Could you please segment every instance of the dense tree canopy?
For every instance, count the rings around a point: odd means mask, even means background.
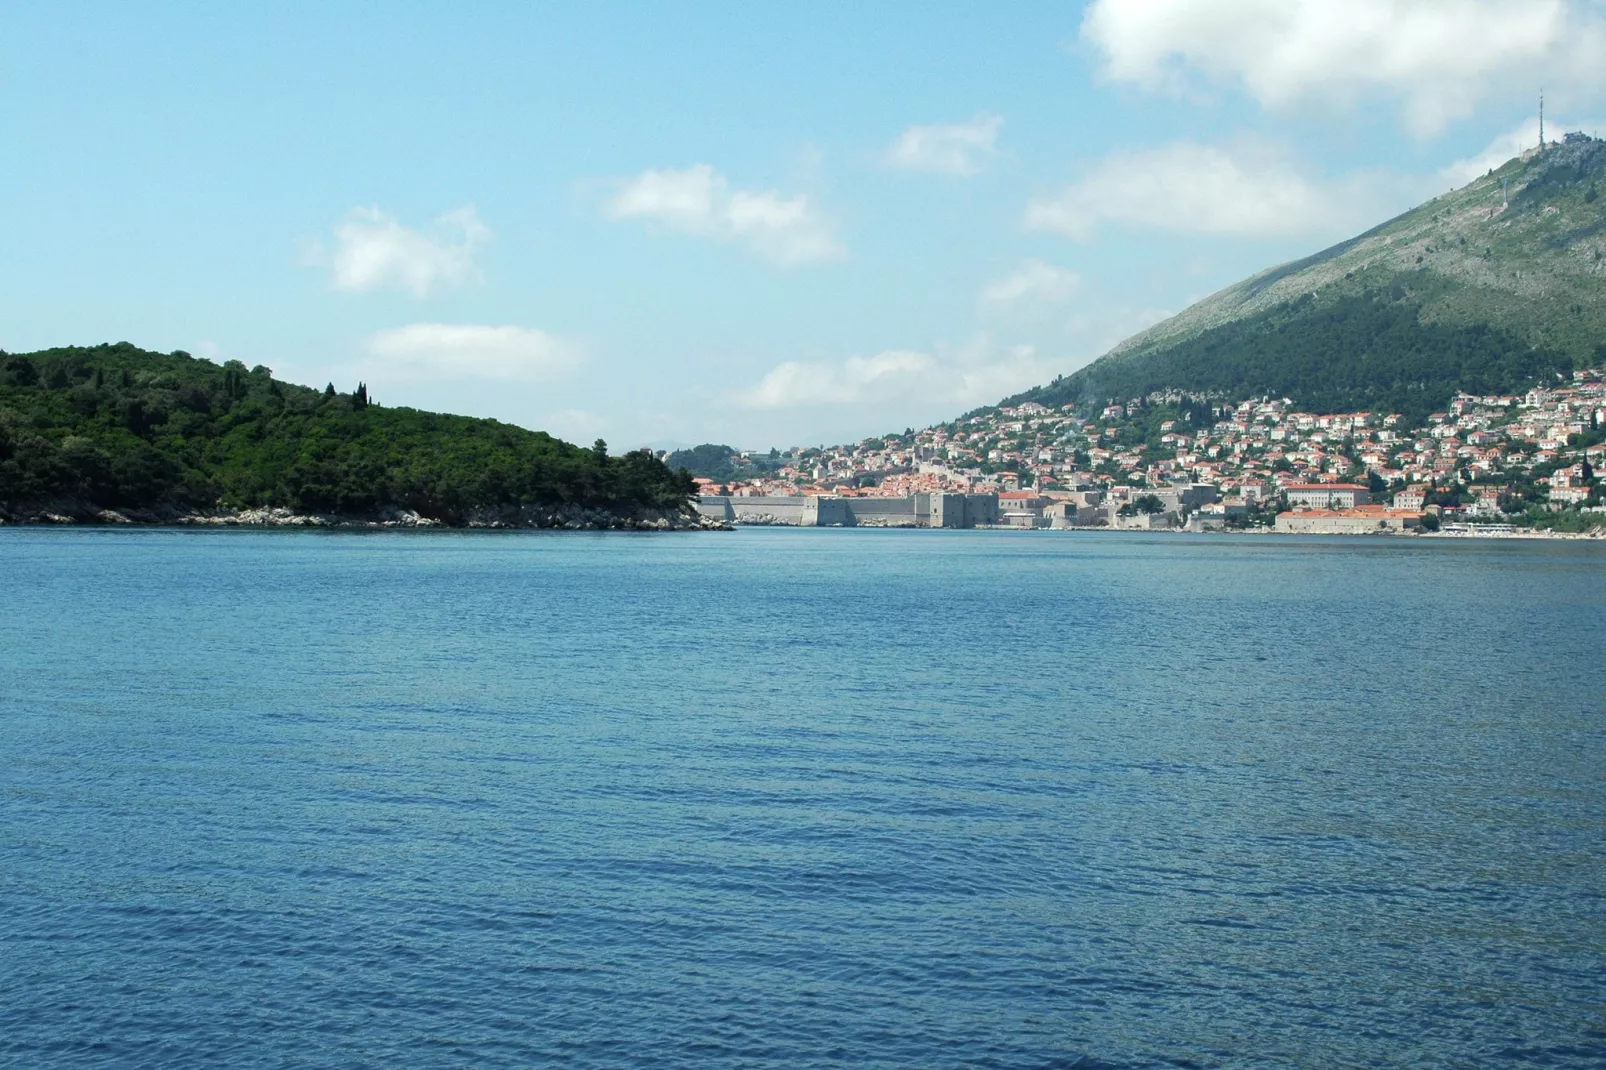
[[[1030,400],[1050,405],[1088,404],[1108,398],[1131,398],[1159,390],[1217,392],[1236,398],[1260,395],[1288,396],[1301,406],[1320,412],[1373,409],[1404,413],[1415,422],[1445,406],[1458,389],[1476,393],[1508,393],[1571,371],[1574,361],[1559,352],[1536,348],[1517,336],[1492,326],[1453,327],[1423,322],[1418,306],[1389,294],[1374,294],[1322,302],[1308,296],[1249,319],[1232,322],[1172,345],[1104,358],[1076,373],[1006,401],[1008,405]]]
[[[728,445],[702,444],[689,449],[677,450],[669,455],[668,462],[671,466],[685,468],[694,476],[699,476],[722,482],[732,479],[737,473],[733,460],[738,452]]]
[[[363,383],[350,395],[281,383],[263,366],[249,369],[235,360],[220,366],[184,353],[156,354],[123,343],[0,356],[0,503],[21,504],[72,498],[114,508],[287,506],[298,511],[361,514],[393,506],[454,523],[469,509],[517,505],[577,505],[628,513],[680,508],[692,492],[691,480],[642,450],[611,458],[600,441],[590,450],[497,421],[374,405]]]

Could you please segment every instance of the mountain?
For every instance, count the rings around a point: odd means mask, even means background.
[[[502,422],[370,404],[365,385],[348,395],[284,383],[263,366],[248,369],[236,360],[220,365],[179,352],[159,355],[124,343],[0,355],[0,520],[51,514],[87,520],[108,509],[135,519],[168,520],[225,510],[285,508],[296,513],[367,517],[411,513],[446,524],[479,523],[534,526],[679,521],[694,487],[688,475],[673,471],[645,450],[609,457],[602,442],[588,450]]]
[[[1001,404],[1085,405],[1160,391],[1286,396],[1317,412],[1381,407],[1417,418],[1443,406],[1456,391],[1509,392],[1606,357],[1606,141],[1568,133],[1566,140],[1526,154],[1471,183],[1313,256],[1261,272],[1128,339],[1098,361],[1070,375],[1007,399]]]

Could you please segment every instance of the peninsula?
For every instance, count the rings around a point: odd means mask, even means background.
[[[374,404],[362,383],[349,393],[290,384],[274,378],[269,368],[230,361],[220,365],[179,351],[160,355],[125,343],[0,355],[0,522],[211,524],[673,529],[711,526],[691,508],[692,480],[643,450],[611,457],[601,439],[589,449],[501,422]]]

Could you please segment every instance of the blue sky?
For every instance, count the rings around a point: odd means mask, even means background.
[[[1532,140],[1536,89],[1545,84],[1552,129],[1595,126],[1606,109],[1606,8],[1592,0],[1101,0],[1090,4],[340,4],[206,5],[13,3],[0,10],[0,243],[0,346],[10,351],[117,340],[270,366],[283,378],[350,389],[361,377],[380,401],[492,416],[588,442],[727,442],[742,447],[828,443],[939,420],[1083,365],[1135,330],[1257,269],[1314,251],[1468,178]]]

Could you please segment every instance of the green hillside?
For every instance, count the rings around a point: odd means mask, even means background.
[[[1164,390],[1283,395],[1318,411],[1384,407],[1416,417],[1443,406],[1458,388],[1476,392],[1511,391],[1606,357],[1606,141],[1570,134],[1567,141],[1515,160],[1461,188],[1316,255],[1260,273],[1135,336],[1083,370],[1004,401],[1081,405]]]
[[[220,366],[179,352],[161,355],[124,344],[0,355],[0,510],[20,514],[45,505],[82,515],[97,509],[114,509],[155,519],[181,512],[282,506],[298,512],[366,516],[386,510],[407,510],[448,523],[460,523],[471,511],[525,506],[580,507],[626,516],[679,512],[693,490],[690,480],[643,451],[610,458],[601,442],[589,450],[497,421],[370,405],[365,388],[343,395],[280,382],[264,367],[249,369],[235,360]]]

